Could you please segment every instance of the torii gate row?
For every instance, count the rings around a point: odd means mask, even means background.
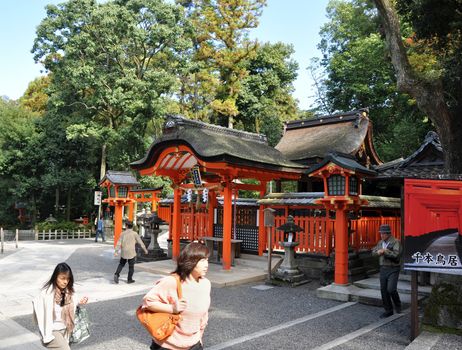
[[[180,253],[181,197],[183,189],[193,188],[193,184],[183,183],[189,176],[191,169],[198,166],[201,174],[202,180],[206,182],[201,187],[213,188],[221,192],[224,198],[223,213],[223,268],[227,270],[231,269],[232,209],[232,195],[234,189],[259,191],[262,198],[265,194],[267,181],[282,179],[293,180],[298,180],[301,175],[300,171],[280,170],[275,170],[268,166],[263,165],[257,166],[242,165],[240,161],[233,162],[226,160],[213,161],[201,159],[192,148],[186,145],[167,146],[159,155],[152,166],[138,170],[141,176],[153,175],[169,177],[173,183],[174,195],[172,227],[171,228],[173,245],[172,250],[173,258],[177,259]],[[237,184],[232,181],[239,178],[257,179],[261,182],[255,185],[251,184]],[[259,211],[261,227],[263,230],[263,210]]]

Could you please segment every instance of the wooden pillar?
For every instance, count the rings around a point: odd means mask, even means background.
[[[208,209],[207,236],[212,237],[213,237],[214,233],[213,231],[214,229],[214,213],[216,205],[216,195],[215,191],[211,190],[209,193],[208,200],[209,202]]]
[[[151,212],[157,211],[157,207],[158,201],[157,193],[153,193],[152,196],[151,201],[152,199],[151,204]]]
[[[116,202],[114,206],[114,246],[115,248],[120,237],[122,230],[123,210],[122,212],[123,207],[123,203]]]
[[[132,220],[134,227],[137,225],[137,217],[136,213],[138,212],[138,201],[137,203],[136,201],[132,203],[133,207],[134,216],[133,214],[132,217],[133,215],[133,220]]]
[[[231,260],[232,262],[231,251],[232,215],[232,193],[231,182],[227,182],[223,191],[224,198],[223,211],[223,250],[222,254],[223,260],[223,269],[227,270],[231,270]]]
[[[131,201],[128,205],[128,220],[132,222],[133,222],[134,216],[134,203],[132,202]]]
[[[343,206],[336,208],[335,233],[335,272],[334,283],[340,285],[348,285],[348,232],[347,217],[345,209]]]
[[[172,254],[175,261],[179,257],[180,251],[180,243],[181,221],[181,189],[177,186],[174,190],[173,216],[172,225],[171,232],[172,230]]]
[[[267,244],[266,239],[264,221],[264,206],[260,204],[259,208],[258,219],[259,223],[258,236],[259,237],[258,242],[258,255],[261,256],[263,255],[263,252]],[[261,182],[262,186],[264,186],[264,190],[260,190],[260,198],[263,198],[266,193],[266,182]]]

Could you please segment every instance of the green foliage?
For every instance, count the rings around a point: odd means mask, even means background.
[[[345,111],[368,107],[373,125],[375,144],[380,156],[385,161],[408,155],[418,148],[426,133],[432,126],[424,122],[424,117],[417,107],[414,100],[407,95],[398,92],[393,68],[388,58],[384,38],[378,34],[380,30],[379,19],[377,13],[370,0],[355,0],[351,1],[333,0],[329,3],[327,10],[329,22],[323,26],[320,33],[322,38],[319,47],[323,54],[323,58],[320,64],[325,70],[326,76],[322,83],[325,94],[324,105],[319,102],[319,109],[329,113],[333,111]]]
[[[46,90],[48,87],[50,80],[50,76],[43,76],[36,79],[29,83],[27,90],[24,94],[19,100],[20,105],[26,109],[32,112],[39,113],[37,114],[42,115],[45,113],[48,100],[48,96]]]
[[[188,15],[194,26],[195,46],[194,59],[198,64],[193,71],[195,82],[194,87],[211,87],[215,90],[210,105],[213,111],[211,121],[233,127],[235,118],[239,113],[237,105],[237,97],[241,88],[241,82],[248,74],[245,65],[245,61],[254,57],[257,47],[257,42],[249,39],[248,30],[257,26],[262,9],[266,4],[266,0],[209,0],[205,1],[178,1],[188,9]],[[199,83],[197,79],[201,78],[202,73],[203,83]]]
[[[111,1],[100,3],[90,0],[72,0],[62,4],[47,6],[47,16],[38,27],[33,49],[35,60],[44,62],[46,69],[53,73],[50,89],[50,105],[61,115],[73,115],[73,121],[66,126],[66,133],[69,140],[90,139],[101,145],[107,145],[108,154],[107,161],[110,168],[126,167],[130,161],[140,158],[144,153],[146,144],[145,137],[149,124],[163,118],[166,110],[167,96],[173,93],[177,85],[175,75],[184,58],[183,54],[191,42],[184,36],[185,20],[182,8],[159,0],[147,0]]]
[[[462,74],[462,2],[458,0],[424,0],[408,1],[398,0],[396,4],[397,9],[404,20],[411,24],[412,32],[406,41],[410,61],[418,77],[426,82],[433,83],[441,78],[443,82],[447,98],[447,103],[452,111],[458,112],[462,98],[460,92],[460,78]]]
[[[291,96],[298,66],[292,58],[293,48],[282,43],[262,45],[248,38],[248,31],[258,25],[258,20],[266,0],[235,0],[177,1],[178,5],[162,0],[113,0],[102,2],[94,0],[70,0],[58,5],[47,5],[47,15],[38,26],[32,50],[35,60],[44,64],[48,75],[32,81],[19,103],[0,101],[0,196],[3,200],[0,209],[0,223],[15,223],[17,214],[14,205],[17,201],[25,202],[32,220],[52,214],[61,221],[93,212],[93,192],[102,169],[127,170],[131,162],[142,157],[155,136],[159,135],[166,113],[181,113],[194,119],[234,126],[239,129],[266,134],[270,145],[278,143],[284,122],[297,117],[296,102]],[[164,186],[163,196],[171,192],[170,180],[157,177],[142,177],[141,182],[144,188]]]
[[[162,197],[162,198],[166,198],[168,195],[173,194],[173,191],[171,185],[172,183],[170,179],[168,178],[157,176],[144,176],[139,179],[142,188],[158,188],[162,186],[163,186],[162,193],[161,191]]]
[[[0,100],[0,147],[0,198],[2,198],[2,204],[0,207],[0,223],[14,223],[17,212],[14,211],[14,203],[21,201],[28,202],[34,195],[37,191],[39,182],[35,174],[40,171],[40,166],[37,151],[37,142],[38,136],[34,128],[34,123],[37,119],[35,114],[21,107],[15,102],[6,102]]]
[[[293,82],[297,76],[298,64],[291,57],[294,51],[292,46],[281,43],[272,44],[267,43],[258,47],[255,57],[249,60],[245,66],[249,74],[242,82],[242,87],[237,98],[237,105],[241,113],[235,118],[238,128],[267,135],[268,143],[272,146],[276,145],[282,135],[283,122],[295,119],[297,115],[296,103],[291,94],[293,90]]]

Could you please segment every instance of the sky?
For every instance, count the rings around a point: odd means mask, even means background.
[[[295,90],[293,95],[298,100],[300,109],[308,109],[313,102],[313,83],[307,70],[311,58],[321,56],[316,47],[320,39],[318,34],[321,26],[326,22],[325,9],[329,0],[267,0],[267,4],[260,19],[259,27],[251,31],[250,36],[260,41],[273,43],[280,42],[293,44],[295,51],[293,57],[299,64],[298,77],[294,84]],[[35,35],[36,28],[45,16],[45,5],[52,3],[56,4],[63,2],[59,0],[0,0],[0,42],[2,50],[0,57],[0,96],[7,96],[12,99],[17,99],[22,96],[31,81],[43,74],[43,66],[34,62],[31,51]]]

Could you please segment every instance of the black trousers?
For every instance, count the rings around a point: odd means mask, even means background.
[[[115,273],[115,275],[119,276],[121,272],[127,261],[128,261],[129,268],[128,275],[128,279],[129,281],[133,279],[134,269],[135,261],[136,257],[129,259],[120,258],[120,260],[119,264]]]
[[[401,309],[401,303],[397,289],[398,278],[399,278],[400,267],[395,267],[381,266],[380,271],[380,280],[381,294],[384,307],[386,312],[393,312],[393,303],[395,307],[395,309]]]
[[[151,350],[169,350],[162,347],[153,341],[150,347]],[[201,343],[199,341],[188,350],[203,350],[203,347]]]

